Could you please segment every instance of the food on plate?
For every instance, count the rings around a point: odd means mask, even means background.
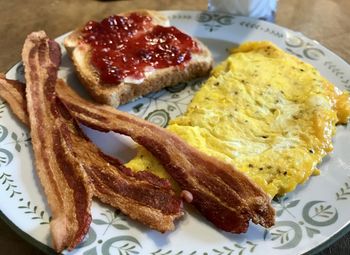
[[[183,196],[189,201],[210,221],[219,228],[229,232],[240,233],[246,231],[250,220],[265,227],[271,227],[274,223],[275,212],[271,205],[271,198],[244,174],[238,171],[230,164],[224,163],[197,150],[172,133],[151,123],[106,105],[100,105],[89,102],[81,98],[67,86],[62,83],[57,83],[56,90],[58,96],[74,118],[86,125],[101,131],[114,131],[129,136],[138,143],[146,147],[164,166],[167,171],[179,185],[183,191]]]
[[[13,112],[20,121],[26,125],[29,126],[29,120],[28,118],[26,100],[24,100],[25,96],[25,85],[17,81],[6,80],[5,75],[0,73],[0,97],[4,99],[9,105]]]
[[[65,248],[72,249],[80,242],[88,231],[91,220],[90,209],[91,205],[92,191],[89,180],[79,161],[70,153],[65,150],[66,142],[64,138],[67,125],[64,114],[55,103],[55,84],[57,77],[57,71],[60,65],[61,55],[59,46],[54,40],[49,40],[44,32],[35,32],[28,35],[23,46],[22,57],[25,68],[26,88],[27,109],[30,121],[31,139],[35,157],[35,169],[42,185],[52,214],[52,220],[50,223],[51,234],[54,246],[57,251],[61,251]]]
[[[211,68],[213,60],[210,52],[204,44],[170,25],[168,18],[155,11],[148,11],[144,10],[125,13],[108,17],[100,22],[90,21],[83,27],[76,30],[65,39],[64,44],[74,64],[78,76],[83,84],[96,101],[115,106],[126,103],[145,94],[198,77],[207,75]]]
[[[48,107],[47,115],[51,118],[50,114],[54,113],[55,122],[51,127],[59,133],[55,137],[60,140],[54,145],[59,146],[61,159],[73,164],[76,171],[83,169],[86,173],[92,185],[92,193],[103,201],[123,210],[125,205],[127,215],[153,227],[147,220],[155,218],[150,217],[143,220],[132,215],[139,212],[143,202],[148,207],[145,211],[152,214],[152,206],[158,208],[164,215],[168,214],[170,221],[162,221],[162,214],[154,214],[160,225],[168,224],[173,227],[172,221],[182,215],[180,200],[174,196],[168,181],[158,178],[147,172],[140,172],[136,174],[121,165],[118,161],[103,154],[86,138],[56,95],[55,89],[57,89],[65,103],[79,120],[87,114],[94,122],[89,125],[105,132],[108,128],[131,136],[145,146],[151,142],[162,161],[185,188],[181,194],[188,203],[193,202],[200,211],[217,226],[225,230],[239,233],[246,231],[250,219],[266,227],[273,225],[274,221],[274,210],[271,206],[270,199],[262,190],[252,183],[242,174],[235,171],[233,167],[206,156],[192,148],[175,136],[169,134],[160,128],[125,113],[121,113],[116,110],[106,114],[116,114],[118,122],[122,120],[121,130],[114,127],[116,122],[112,122],[110,127],[101,124],[101,113],[91,115],[91,111],[104,109],[104,107],[88,103],[73,93],[61,79],[56,83],[57,65],[50,65],[50,59],[44,58],[57,55],[57,51],[50,52],[48,44],[56,45],[50,41],[42,31],[29,36],[33,45],[25,49],[31,53],[23,54],[26,66],[27,81],[31,82],[35,81],[41,93],[34,97],[36,104],[41,105],[39,113],[44,112],[43,108]],[[0,82],[10,95],[6,100],[17,102],[11,105],[15,111],[16,115],[26,115],[25,100],[23,88],[19,82],[7,80],[2,75]],[[75,239],[69,244],[67,239],[63,240],[64,236],[59,237],[60,245],[53,235],[56,250],[60,251],[66,246],[71,250],[77,243]],[[145,123],[148,131],[145,135],[139,135]],[[132,189],[122,183],[127,182],[126,177],[130,177],[129,185],[135,184]],[[150,193],[146,190],[153,185],[159,190]],[[126,130],[129,125],[138,133],[132,134]],[[141,200],[141,204],[133,205],[135,197]],[[77,100],[79,105],[69,104],[71,99]],[[171,139],[164,145],[159,141],[166,138]],[[114,175],[118,172],[125,175],[123,179]],[[154,142],[154,131],[159,134],[155,139],[159,142]],[[118,198],[124,199],[125,204],[121,205]],[[166,148],[166,154],[161,153],[162,148]],[[50,161],[58,161],[57,156]],[[197,173],[207,173],[201,177]],[[34,60],[40,61],[40,67]],[[181,156],[183,161],[177,162]],[[169,155],[170,162],[165,158]],[[1,91],[0,96],[6,94]],[[203,171],[196,171],[197,167]],[[46,147],[49,152],[52,148]],[[66,223],[62,228],[68,227]],[[74,235],[72,230],[69,235]],[[40,54],[39,58],[34,54]],[[79,161],[80,165],[75,164]]]
[[[33,146],[35,154],[36,169],[45,191],[53,217],[50,223],[54,248],[61,252],[64,248],[73,249],[82,239],[89,228],[91,219],[90,208],[92,195],[109,204],[121,210],[124,214],[145,224],[150,227],[162,232],[174,229],[173,221],[183,215],[181,200],[171,188],[169,181],[158,177],[149,172],[134,173],[129,169],[123,166],[118,160],[105,155],[92,143],[85,136],[76,123],[56,96],[55,90],[60,51],[56,43],[48,39],[44,32],[37,32],[29,35],[23,49],[23,59],[25,66],[27,86],[27,98],[25,98],[24,87],[21,83],[5,79],[3,74],[0,78],[1,89],[0,96],[9,102],[16,115],[28,117],[25,106],[27,100]],[[27,118],[23,118],[25,124],[28,124]],[[61,79],[56,83],[64,83]]]
[[[271,196],[280,195],[294,190],[297,185],[306,181],[310,175],[318,173],[317,166],[325,155],[332,150],[332,136],[336,133],[335,124],[340,123],[347,123],[350,113],[349,93],[341,92],[328,81],[312,66],[291,55],[286,53],[270,42],[250,42],[245,43],[234,49],[229,57],[212,71],[211,76],[194,96],[185,114],[171,121],[167,129],[171,132],[180,136],[190,144],[206,154],[233,165],[238,170],[244,173]],[[150,169],[161,176],[165,176],[163,168],[155,158],[146,149],[141,147],[136,158],[126,165],[135,170],[143,169]]]
[[[135,173],[123,165],[116,159],[103,154],[95,145],[86,138],[72,119],[67,117],[65,122],[69,123],[70,145],[83,167],[91,181],[93,186],[93,195],[103,202],[121,210],[125,215],[161,232],[169,231],[175,228],[173,221],[178,218],[183,214],[181,201],[172,190],[168,180],[159,178],[148,171]],[[22,122],[29,126],[28,115],[26,111],[25,85],[17,81],[5,79],[5,76],[0,74],[0,95],[5,101],[9,102],[11,108],[17,117],[23,116]],[[63,82],[61,79],[57,82]],[[65,109],[60,108],[62,112]]]

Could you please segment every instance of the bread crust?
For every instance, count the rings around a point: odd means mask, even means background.
[[[197,42],[200,52],[193,52],[191,60],[181,65],[158,69],[146,75],[145,79],[139,84],[124,81],[117,84],[104,84],[100,79],[98,71],[90,64],[91,54],[91,49],[89,45],[81,41],[80,36],[80,29],[76,29],[64,40],[64,45],[73,62],[78,78],[94,99],[98,102],[105,104],[111,105],[116,107],[131,101],[149,93],[154,92],[166,87],[171,86],[199,77],[207,75],[211,69],[213,64],[213,58],[208,48],[201,42],[193,38]],[[118,15],[128,16],[132,13],[137,13],[150,16],[152,17],[152,23],[155,25],[170,26],[168,18],[156,11],[144,10],[138,10],[119,14]]]

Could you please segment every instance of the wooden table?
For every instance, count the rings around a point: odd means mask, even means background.
[[[110,14],[138,8],[157,9],[189,9],[205,10],[207,6],[206,0],[183,0],[179,1],[165,0],[112,1],[77,0],[73,1],[53,0],[49,1],[43,0],[34,0],[28,1],[13,0],[1,2],[0,15],[1,19],[0,28],[0,71],[5,72],[14,64],[20,60],[21,48],[26,35],[32,31],[43,29],[53,38],[73,29],[90,19],[100,19]],[[279,0],[276,23],[288,28],[302,32],[307,36],[318,41],[350,63],[350,0]],[[26,254],[31,255],[43,253],[25,241],[9,228],[4,222],[0,219],[0,254]],[[319,254],[349,254],[350,244],[350,235],[349,233]]]

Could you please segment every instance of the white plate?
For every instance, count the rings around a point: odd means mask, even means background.
[[[349,126],[338,126],[334,144],[334,151],[324,159],[321,165],[321,176],[311,177],[309,181],[284,197],[273,202],[277,212],[277,224],[268,230],[252,224],[246,234],[237,235],[220,231],[192,210],[176,224],[176,231],[165,234],[152,231],[120,214],[112,208],[96,202],[92,205],[93,220],[89,233],[84,242],[71,254],[151,254],[155,255],[196,254],[232,255],[255,254],[300,254],[314,249],[344,229],[350,222],[350,130]],[[270,40],[283,49],[314,65],[321,73],[342,90],[350,90],[350,66],[326,48],[300,34],[273,24],[242,17],[235,17],[227,14],[187,11],[168,11],[163,13],[170,18],[172,24],[203,41],[212,51],[216,61],[223,60],[227,55],[227,50],[233,46],[247,41],[258,40]],[[0,208],[4,217],[15,225],[27,237],[33,242],[47,248],[51,244],[48,223],[50,214],[33,166],[33,155],[27,129],[14,118],[6,104],[0,103],[0,189],[1,199]],[[169,119],[183,113],[192,96],[201,84],[198,80],[187,84],[180,84],[173,88],[155,93],[120,108],[164,126]],[[130,139],[113,134],[104,134],[84,128],[88,135],[107,153],[121,157],[126,160],[131,158],[133,145]],[[76,88],[80,87],[72,71],[72,66],[64,52],[63,63],[58,76],[65,78]],[[6,74],[8,78],[23,79],[23,66],[19,63]],[[64,35],[56,40],[62,42]]]

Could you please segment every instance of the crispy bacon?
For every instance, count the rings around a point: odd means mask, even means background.
[[[75,118],[84,124],[100,131],[112,131],[129,136],[149,150],[164,166],[167,171],[181,187],[192,195],[191,200],[195,207],[209,220],[219,228],[229,232],[240,233],[246,231],[250,220],[265,227],[273,226],[275,213],[271,205],[271,199],[265,192],[252,182],[242,173],[238,171],[231,165],[219,161],[200,152],[175,135],[164,129],[126,113],[119,111],[112,107],[94,104],[81,98],[67,86],[60,82],[56,88],[58,96]]]
[[[129,169],[123,166],[119,161],[104,154],[92,143],[87,139],[75,122],[69,115],[65,114],[65,119],[66,127],[63,132],[66,141],[70,141],[65,149],[73,154],[81,163],[91,180],[94,188],[94,195],[102,201],[119,209],[125,214],[161,232],[168,231],[174,229],[174,220],[183,214],[181,201],[172,190],[168,180],[161,179],[149,172],[142,172],[134,173]],[[27,115],[24,108],[26,101],[23,93],[18,91],[25,89],[25,85],[13,80],[7,80],[0,76],[0,83],[3,83],[11,98],[7,97],[7,100],[12,100],[17,97],[16,104],[11,105],[12,109],[18,110],[17,115]],[[57,105],[62,106],[58,101]],[[61,113],[65,110],[61,108]],[[0,92],[1,97],[3,91]],[[60,80],[57,82],[64,82]]]
[[[103,201],[119,208],[124,206],[125,212],[132,212],[144,206],[143,210],[136,211],[131,217],[139,218],[145,223],[151,225],[157,215],[161,216],[168,215],[166,222],[173,226],[172,221],[181,215],[181,204],[171,191],[165,198],[169,199],[170,203],[148,197],[140,197],[140,193],[147,189],[136,189],[140,184],[146,186],[157,186],[160,192],[151,193],[159,198],[159,194],[170,191],[169,183],[146,172],[134,174],[115,160],[103,154],[83,135],[76,124],[56,97],[53,84],[56,79],[58,62],[56,45],[40,33],[28,38],[31,44],[23,52],[23,56],[27,57],[26,70],[27,81],[31,82],[32,88],[26,90],[32,93],[32,104],[28,101],[28,111],[32,110],[31,127],[35,126],[39,129],[35,132],[40,146],[33,145],[34,151],[43,149],[44,153],[35,164],[48,167],[38,174],[42,180],[45,192],[55,201],[50,204],[61,219],[62,225],[56,224],[51,228],[58,227],[53,233],[53,238],[55,243],[55,232],[57,238],[55,246],[58,251],[65,246],[71,248],[76,244],[77,236],[83,236],[82,231],[74,236],[64,220],[73,210],[63,213],[58,209],[66,210],[63,195],[70,195],[60,193],[56,181],[58,176],[65,178],[68,184],[73,176],[68,177],[67,171],[60,174],[49,167],[65,167],[76,172],[73,179],[78,176],[83,179],[85,171],[93,181],[94,193]],[[249,220],[267,227],[274,224],[274,211],[271,206],[269,197],[243,174],[235,170],[232,166],[218,161],[199,152],[174,135],[165,130],[147,122],[109,107],[92,104],[80,98],[60,80],[57,87],[60,98],[74,117],[91,127],[104,131],[112,130],[116,132],[128,135],[151,151],[163,164],[168,171],[184,190],[184,194],[210,221],[223,230],[239,233],[247,230]],[[42,134],[44,130],[52,130],[53,138],[46,142]],[[19,109],[21,104],[21,100],[14,100],[11,107]],[[61,146],[56,152],[52,153],[53,144]],[[100,160],[96,163],[93,159],[98,153]],[[45,125],[45,129],[39,126],[38,121]],[[150,212],[152,216],[141,219]],[[76,158],[84,159],[77,164]],[[131,181],[139,182],[132,187]],[[78,146],[85,150],[75,150]],[[115,196],[115,188],[120,196]],[[131,203],[136,201],[141,203],[137,205]],[[156,214],[154,208],[159,208]],[[51,185],[46,181],[53,181]],[[51,148],[46,151],[42,148]],[[83,164],[84,170],[80,171]],[[69,237],[72,241],[68,244]],[[51,48],[48,54],[47,48]],[[86,154],[87,150],[92,154]],[[45,103],[41,105],[38,101]],[[153,207],[148,206],[153,203]],[[45,158],[46,162],[41,160]]]
[[[172,189],[169,181],[158,177],[149,172],[143,172],[134,173],[129,169],[123,166],[119,161],[104,154],[80,132],[77,126],[66,133],[70,136],[72,149],[82,164],[86,172],[92,181],[94,189],[94,195],[99,198],[102,202],[109,204],[121,210],[124,214],[145,224],[150,227],[162,232],[172,230],[175,228],[173,221],[183,215],[181,199],[176,195]],[[58,84],[64,83],[61,79]]]
[[[4,99],[9,105],[16,116],[21,122],[28,126],[29,125],[29,121],[27,111],[27,107],[25,97],[25,84],[21,83],[17,81],[9,80],[5,78],[5,75],[0,73],[0,97]]]
[[[58,44],[48,38],[44,31],[30,33],[26,39],[23,47],[22,56],[25,69],[26,89],[27,109],[29,117],[32,143],[35,157],[35,168],[45,192],[52,215],[52,220],[50,224],[53,245],[57,252],[67,248],[71,251],[83,238],[88,231],[91,220],[90,209],[91,205],[92,191],[90,181],[80,163],[71,151],[66,149],[70,147],[69,142],[65,137],[68,127],[65,116],[68,115],[65,109],[56,105],[56,100],[55,85],[57,78],[57,72],[60,64],[61,52]]]

